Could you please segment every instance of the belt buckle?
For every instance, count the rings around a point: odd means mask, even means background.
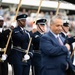
[[[19,47],[18,45],[17,48],[21,49],[20,45]]]

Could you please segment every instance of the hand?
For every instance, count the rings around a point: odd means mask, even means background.
[[[38,30],[34,28],[32,31],[32,33],[34,33]]]
[[[14,28],[13,24],[12,26],[11,24],[10,29],[13,30]]]
[[[70,45],[66,43],[65,45],[67,48],[69,52],[70,50]]]
[[[2,33],[2,28],[0,28],[0,32]]]
[[[7,59],[7,54],[3,54],[1,60],[4,61]]]
[[[26,61],[30,59],[30,56],[27,54],[24,55],[24,60]]]

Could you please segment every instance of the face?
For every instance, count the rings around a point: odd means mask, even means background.
[[[0,27],[2,27],[4,22],[3,20],[0,20]]]
[[[25,27],[26,23],[26,19],[21,19],[23,20],[19,20],[17,21],[19,26],[21,27]]]
[[[50,27],[53,33],[57,35],[58,34],[62,31],[62,26],[63,24],[61,19],[55,19],[54,23],[50,25]]]
[[[40,28],[39,27],[36,28],[41,32],[43,31],[44,33],[46,29],[45,27],[45,25],[39,25],[40,26]],[[40,29],[41,28],[41,30]],[[42,31],[41,31],[42,30]]]
[[[65,26],[67,27],[63,26],[63,31],[66,33],[68,33],[69,29],[69,26]]]

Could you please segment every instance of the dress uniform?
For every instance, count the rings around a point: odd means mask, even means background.
[[[70,46],[71,50],[69,52],[70,56],[72,54],[73,50],[72,43],[75,42],[75,38],[73,37],[68,37],[67,33],[69,32],[69,21],[67,20],[66,19],[63,23],[63,27],[62,28],[63,30],[64,31],[59,34],[63,37],[61,38],[65,45],[65,43],[68,43]],[[74,75],[75,73],[73,74],[73,73],[70,69],[66,72],[69,73],[67,75]],[[71,58],[72,60],[73,63],[73,57]]]
[[[6,54],[4,54],[4,49],[6,46],[9,35],[10,31],[10,29],[6,29],[6,31],[3,27],[4,20],[2,16],[0,16],[0,75],[8,75],[8,62],[7,62],[11,49],[11,42],[9,43],[6,51]]]
[[[32,75],[40,75],[41,67],[41,52],[39,48],[40,40],[41,35],[42,37],[42,33],[43,35],[45,31],[46,19],[40,19],[36,21],[37,29],[37,30],[34,34],[33,32],[32,40],[33,48],[33,52],[32,65]]]
[[[25,28],[27,15],[25,14],[20,14],[22,15],[18,15],[16,19],[18,24],[18,26],[17,27],[13,29],[12,36],[13,46],[10,60],[10,63],[13,65],[14,75],[29,75],[30,67],[31,60],[29,59],[29,58],[30,57],[31,58],[33,56],[31,46],[30,47],[28,54],[29,55],[28,58],[27,58],[26,59],[28,59],[30,60],[25,60],[24,62],[23,59],[25,59],[25,54],[27,53],[25,51],[27,50],[29,43],[30,39],[30,35],[28,31],[25,29],[23,28]]]
[[[69,31],[69,22],[66,20],[63,24],[63,28],[62,26],[63,31],[60,33],[60,37],[61,36],[63,37],[61,38],[65,45],[65,43],[68,43],[71,47],[71,49],[70,54],[71,54],[73,50],[72,45],[73,42],[75,42],[75,36],[70,36],[70,38],[67,34]]]

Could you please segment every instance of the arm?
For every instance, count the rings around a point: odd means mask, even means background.
[[[68,52],[67,47],[65,46],[54,45],[52,42],[52,40],[49,40],[45,37],[41,37],[40,44],[40,48],[43,53],[50,56],[58,56],[63,54],[67,54]]]
[[[64,43],[67,43],[71,45],[74,41],[75,43],[75,36],[69,38],[67,38]]]

